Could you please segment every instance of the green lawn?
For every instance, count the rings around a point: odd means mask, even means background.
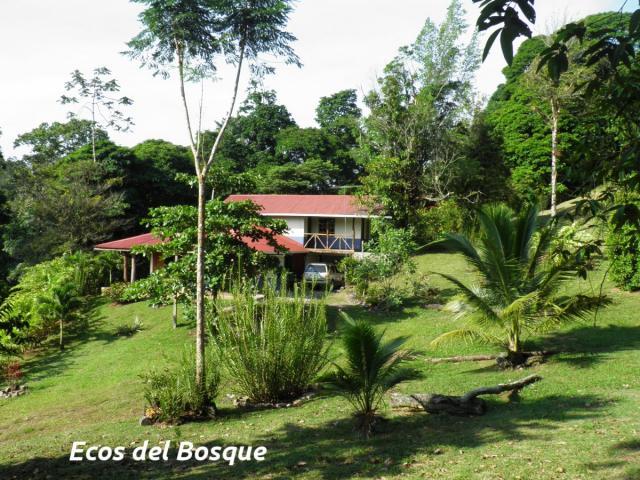
[[[341,478],[540,479],[638,479],[640,470],[640,295],[620,292],[606,284],[614,304],[599,315],[596,326],[585,323],[536,341],[537,345],[554,346],[574,352],[555,356],[547,363],[526,371],[498,371],[491,362],[431,365],[423,357],[493,351],[488,347],[468,345],[449,346],[434,350],[429,347],[430,340],[454,324],[445,312],[412,306],[397,314],[369,313],[358,307],[345,307],[355,316],[367,316],[390,336],[411,335],[409,345],[423,355],[412,362],[422,376],[398,387],[399,391],[459,394],[476,387],[512,380],[533,372],[542,375],[544,380],[524,390],[520,403],[509,403],[503,397],[491,397],[489,411],[484,417],[461,418],[386,410],[383,431],[369,441],[362,441],[353,430],[349,405],[338,397],[323,397],[297,408],[246,413],[235,412],[225,394],[232,392],[232,381],[227,379],[221,393],[222,416],[218,420],[167,427],[139,427],[143,404],[139,375],[176,358],[193,337],[189,326],[171,330],[169,309],[152,309],[143,304],[101,307],[89,333],[63,351],[33,356],[26,363],[26,380],[32,392],[14,400],[0,400],[0,479],[11,478],[272,478]],[[231,466],[216,464],[105,462],[72,464],[67,461],[72,441],[132,448],[147,439],[152,446],[166,440],[185,440],[204,445],[265,445],[268,449],[265,462]],[[460,258],[445,254],[429,254],[416,259],[420,270],[462,274],[467,271]],[[144,330],[129,338],[114,336],[116,326],[132,322],[137,315],[144,323]],[[450,286],[435,276],[432,281],[449,294]]]

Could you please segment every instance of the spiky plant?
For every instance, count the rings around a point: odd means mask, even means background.
[[[394,386],[407,378],[410,372],[402,366],[409,352],[401,348],[406,341],[405,336],[385,342],[382,340],[384,332],[377,333],[371,324],[367,321],[362,319],[354,320],[343,311],[342,315],[346,323],[342,333],[342,341],[345,358],[345,365],[336,364],[336,371],[330,379],[330,384],[340,392],[355,408],[358,421],[358,428],[367,439],[371,435],[376,418],[376,414],[386,392]]]
[[[567,322],[585,319],[588,314],[607,302],[605,297],[563,293],[565,284],[575,279],[583,265],[579,261],[585,257],[577,254],[560,257],[552,255],[551,242],[558,230],[558,219],[544,220],[540,218],[538,207],[532,206],[518,214],[504,204],[484,206],[478,213],[479,230],[477,239],[474,243],[466,235],[448,234],[438,243],[452,252],[462,254],[477,275],[478,285],[468,286],[458,279],[443,273],[439,273],[458,288],[460,296],[446,307],[451,311],[468,321],[464,327],[441,335],[433,341],[434,345],[450,340],[463,339],[498,345],[506,350],[509,363],[515,365],[522,363],[527,357],[522,351],[523,336],[528,332],[545,332],[558,327]]]

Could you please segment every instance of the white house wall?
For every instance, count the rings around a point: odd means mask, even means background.
[[[286,222],[288,227],[285,236],[286,236],[300,243],[304,243],[304,234],[306,230],[307,224],[306,226],[307,221],[306,217],[286,217],[275,217],[273,218],[283,220]]]

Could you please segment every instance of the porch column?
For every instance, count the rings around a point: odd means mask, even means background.
[[[356,245],[355,240],[356,242],[355,223],[355,218],[352,217],[352,240],[351,249],[352,251],[356,251]]]
[[[156,269],[156,253],[151,253],[150,260],[150,266],[149,271],[151,275]]]
[[[135,255],[131,255],[131,268],[130,283],[134,283],[136,280],[136,259]]]
[[[123,279],[124,283],[129,281],[129,255],[127,252],[123,252]]]

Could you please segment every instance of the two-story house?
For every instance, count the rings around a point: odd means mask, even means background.
[[[369,239],[371,214],[359,204],[357,197],[349,195],[268,195],[231,195],[224,201],[229,202],[250,200],[260,206],[262,215],[284,220],[289,228],[285,233],[276,237],[277,243],[288,250],[281,255],[265,242],[248,242],[249,247],[265,253],[279,256],[281,265],[298,275],[302,273],[306,264],[314,262],[334,262],[345,256],[363,251],[364,244]],[[156,257],[149,259],[148,268],[143,259],[131,254],[131,247],[138,245],[152,244],[159,242],[150,233],[96,245],[95,250],[107,250],[123,252],[124,261],[125,281],[134,281],[139,273],[151,272],[162,266],[162,259]]]

